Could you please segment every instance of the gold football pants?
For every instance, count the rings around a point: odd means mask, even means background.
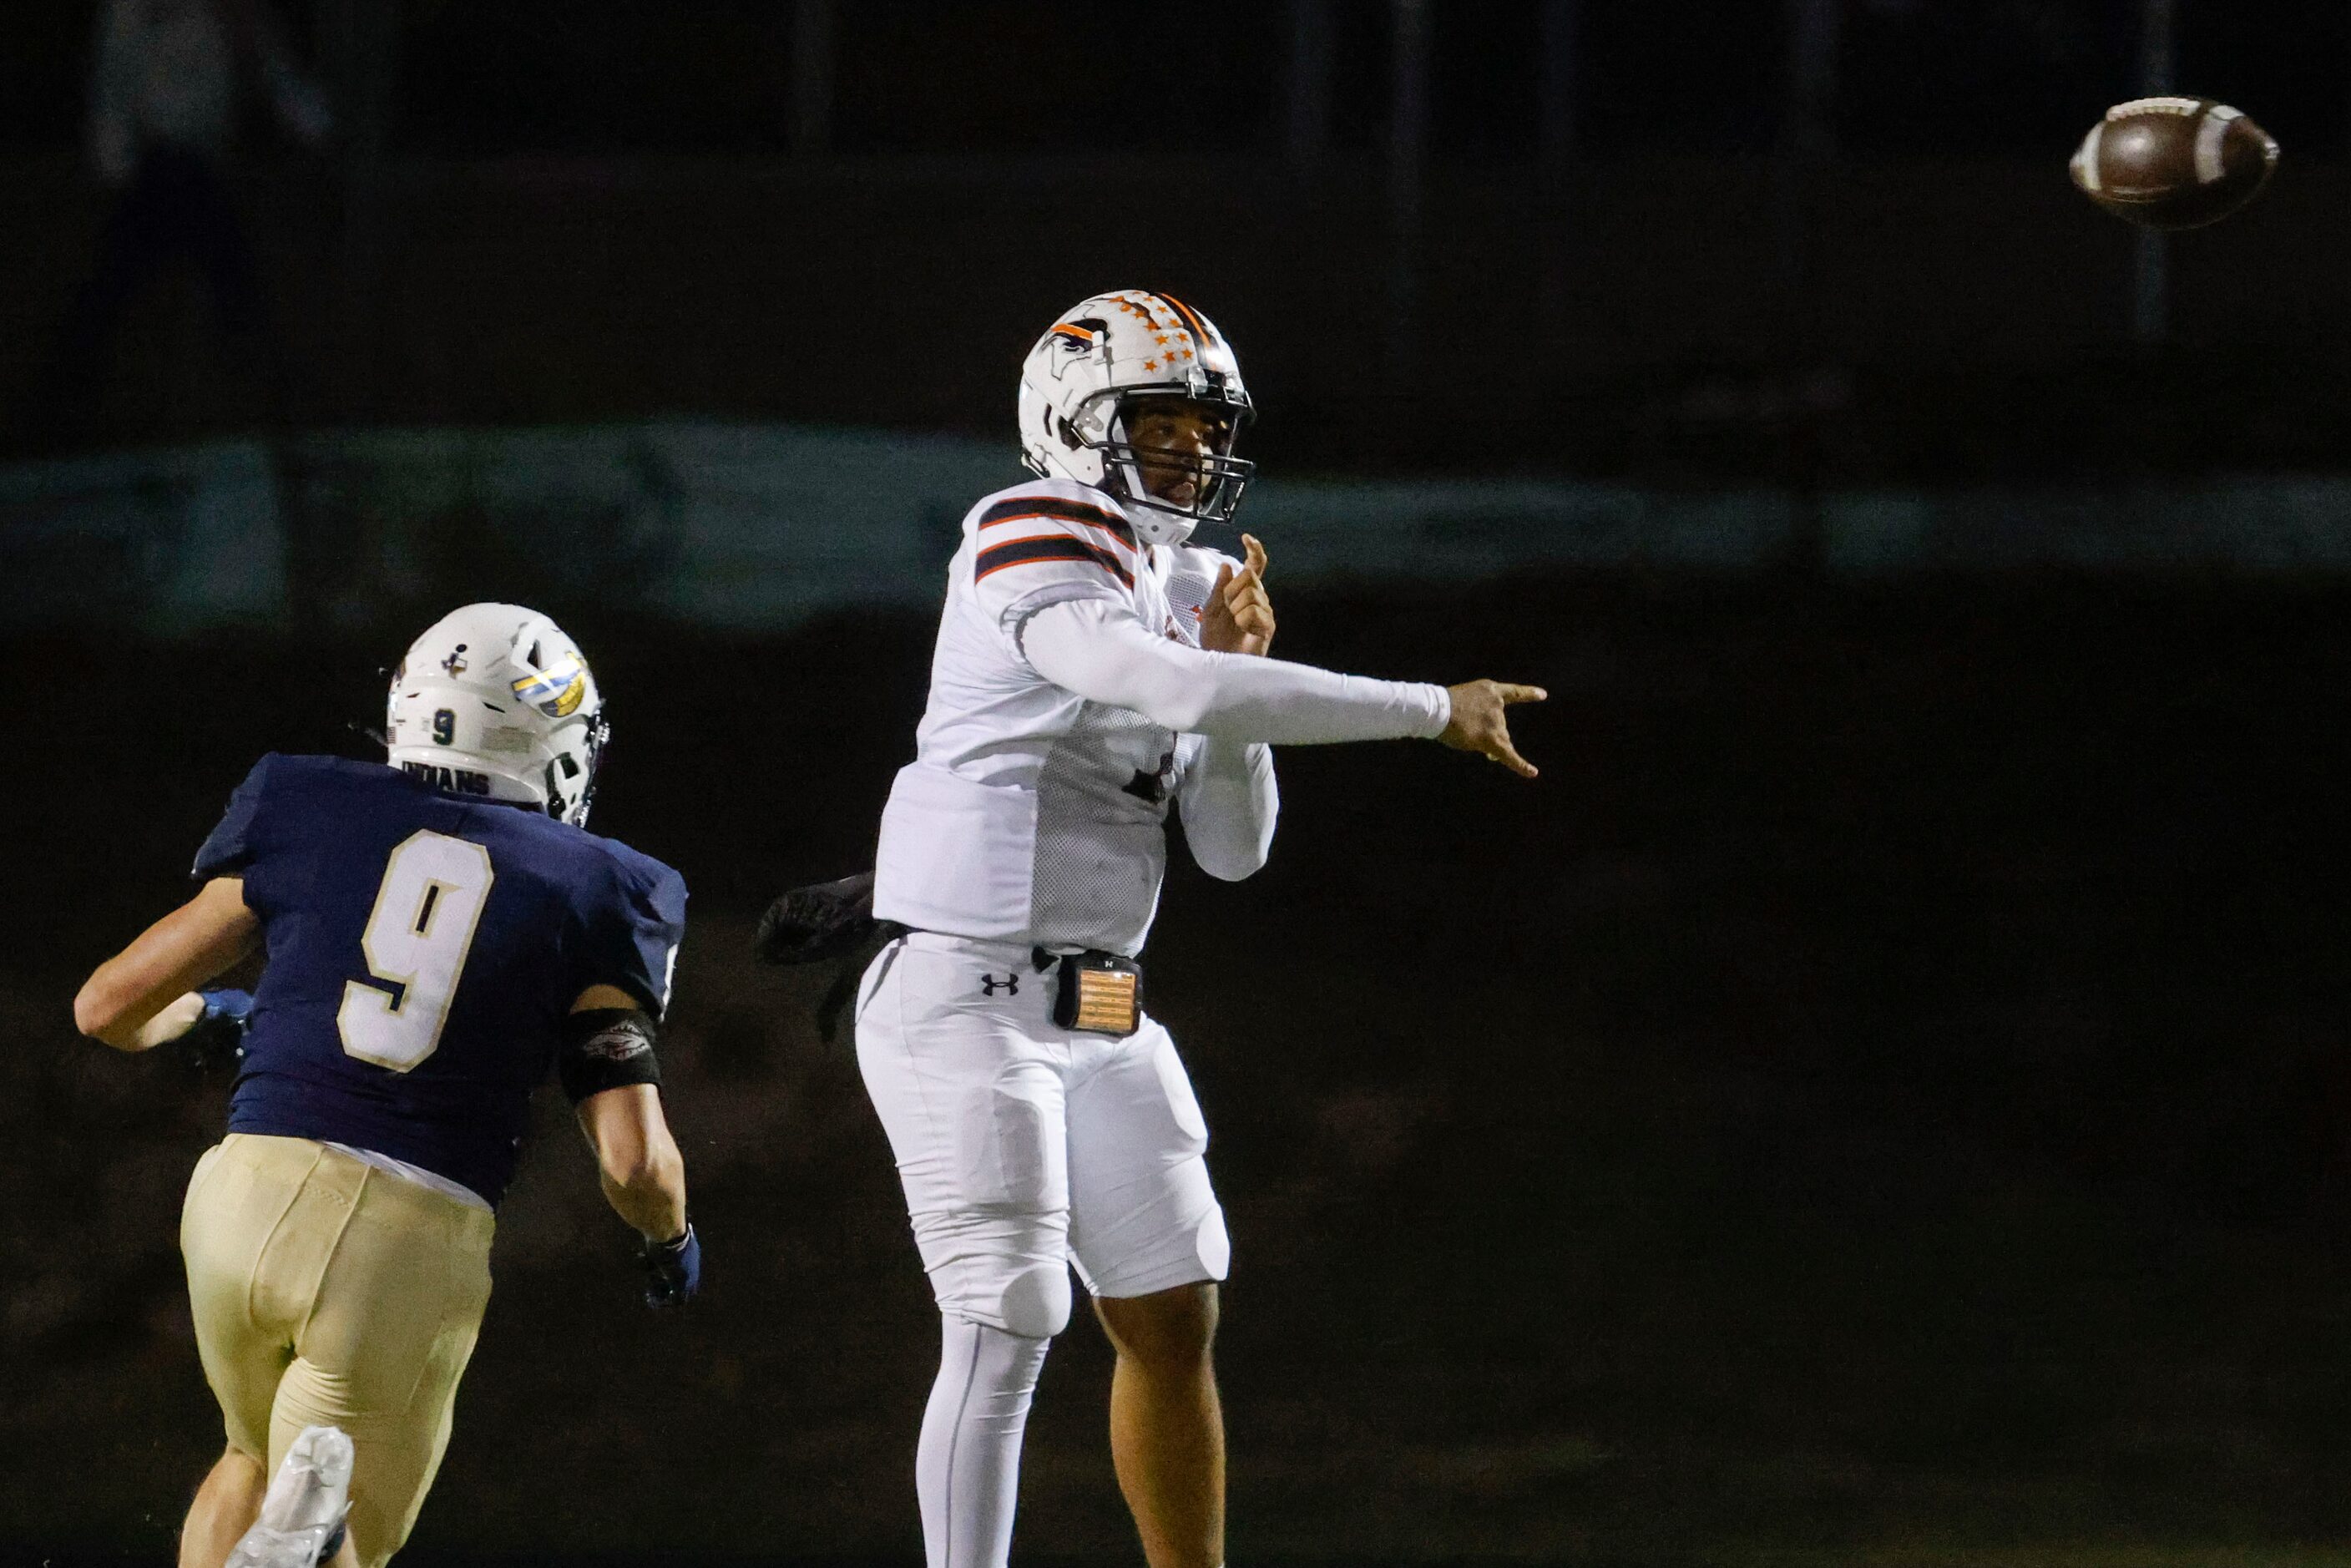
[[[490,1291],[491,1215],[308,1139],[232,1134],[198,1161],[186,1195],[181,1237],[202,1364],[224,1413],[228,1445],[263,1462],[271,1476],[304,1427],[329,1423],[348,1433],[356,1449],[348,1525],[361,1564],[380,1568],[406,1540],[447,1446],[456,1387],[475,1344]]]

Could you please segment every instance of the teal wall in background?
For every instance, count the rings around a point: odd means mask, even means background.
[[[233,443],[0,468],[0,631],[125,631],[166,637],[227,626],[375,631],[463,599],[513,596],[559,609],[585,605],[730,632],[781,631],[831,610],[934,601],[961,515],[977,497],[1022,476],[1007,448],[992,442],[804,427],[673,423],[561,430],[400,432]],[[1733,573],[1793,564],[1840,576],[2036,570],[2351,573],[2351,479],[2238,476],[2182,487],[1837,491],[1809,498],[1764,488],[1678,492],[1612,484],[1541,481],[1263,481],[1244,513],[1285,581],[1477,580],[1523,567],[1663,569]]]

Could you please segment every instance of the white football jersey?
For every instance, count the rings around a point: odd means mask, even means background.
[[[1164,870],[1168,805],[1205,741],[1159,727],[1133,710],[1096,704],[1050,681],[1030,666],[1019,641],[1022,622],[1050,603],[1092,597],[1128,608],[1154,632],[1196,646],[1201,609],[1227,557],[1204,549],[1141,546],[1120,504],[1106,492],[1068,480],[1037,480],[986,497],[965,517],[940,626],[915,760],[897,774],[881,824],[873,907],[878,917],[953,936],[1133,954],[1140,950],[1155,915]]]

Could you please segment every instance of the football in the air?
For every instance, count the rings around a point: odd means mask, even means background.
[[[2168,96],[2137,99],[2114,106],[2089,131],[2070,162],[2074,184],[2105,210],[2136,224],[2160,230],[2189,229],[2214,223],[2245,205],[2263,188],[2279,161],[2278,144],[2241,111],[2207,99]]]

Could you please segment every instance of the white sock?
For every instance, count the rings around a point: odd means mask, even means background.
[[[1028,1410],[1050,1340],[1023,1337],[956,1318],[943,1319],[943,1351],[940,1369],[927,1405],[917,1453],[916,1477],[928,1568],[1007,1568],[1017,1498],[1019,1452]]]

